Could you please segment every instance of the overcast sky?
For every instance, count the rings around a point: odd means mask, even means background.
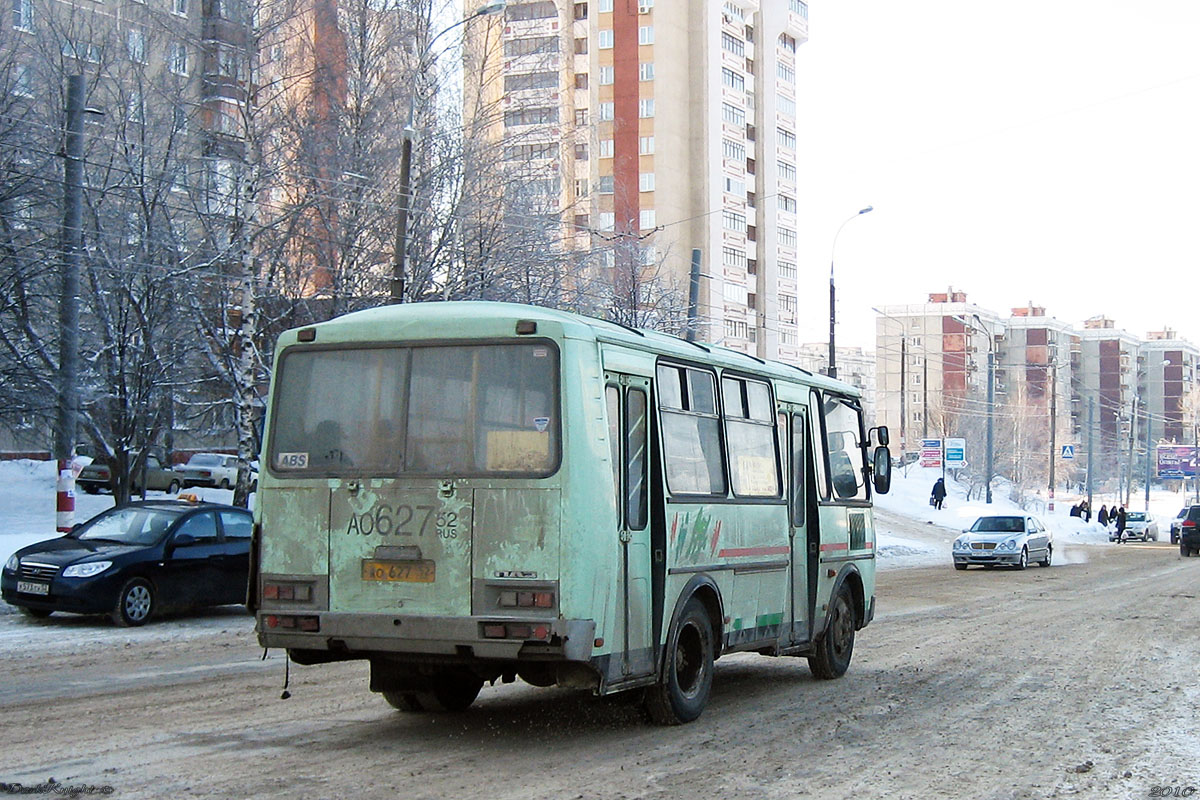
[[[801,195],[800,341],[826,341],[828,329],[828,275],[834,232],[845,219],[870,203],[876,210],[847,224],[837,242],[838,344],[874,347],[874,306],[924,302],[928,294],[952,286],[967,292],[969,301],[1008,315],[1010,308],[1033,302],[1067,323],[1103,313],[1139,337],[1169,325],[1200,346],[1200,2],[1194,0],[979,2],[969,0],[810,0],[810,40],[798,50]]]

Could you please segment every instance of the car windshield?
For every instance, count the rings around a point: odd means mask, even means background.
[[[1146,516],[1145,512],[1129,512],[1127,515],[1127,521],[1146,521]]]
[[[201,466],[205,467],[222,465],[222,456],[211,454],[198,454],[192,456],[188,463],[189,466]]]
[[[996,517],[982,517],[978,519],[971,529],[972,532],[1001,533],[1017,533],[1024,532],[1025,528],[1024,518],[1016,516],[998,516]]]
[[[109,540],[134,545],[150,545],[160,540],[172,523],[183,512],[174,510],[141,506],[111,509],[86,523],[72,535],[79,540]]]

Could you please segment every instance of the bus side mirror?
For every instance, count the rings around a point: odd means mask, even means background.
[[[885,444],[875,448],[873,455],[873,485],[876,492],[880,494],[886,494],[890,490],[891,476],[891,458],[889,449]]]
[[[878,445],[887,447],[890,443],[890,436],[887,426],[878,426],[869,430],[868,433],[868,442],[873,434]]]

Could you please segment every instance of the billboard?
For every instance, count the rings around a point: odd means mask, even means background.
[[[1157,445],[1157,477],[1162,478],[1175,478],[1194,477],[1197,473],[1196,447],[1192,445]]]

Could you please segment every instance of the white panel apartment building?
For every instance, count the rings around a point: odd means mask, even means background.
[[[795,50],[807,40],[807,5],[801,0],[510,0],[503,18],[476,20],[468,30],[468,52],[478,54],[487,37],[501,37],[482,69],[468,59],[468,71],[498,75],[480,91],[468,76],[465,104],[469,116],[480,94],[491,92],[504,111],[488,131],[516,156],[536,156],[548,185],[556,186],[564,249],[595,253],[601,272],[625,258],[675,292],[686,303],[693,250],[702,251],[698,338],[764,357],[794,360],[796,356],[798,184]]]

